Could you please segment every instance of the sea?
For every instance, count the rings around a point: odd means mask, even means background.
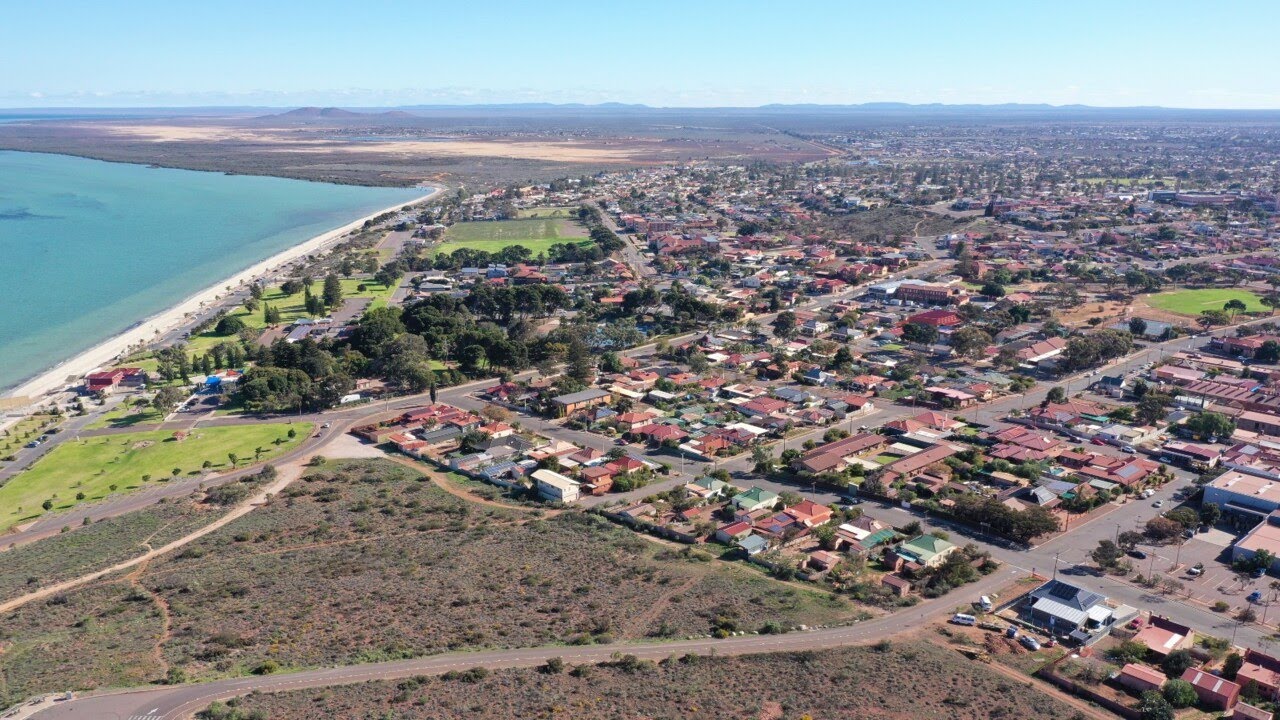
[[[0,151],[0,393],[11,388],[202,290],[296,244],[387,207],[426,195],[429,190],[418,188],[376,188],[159,168],[51,154]]]

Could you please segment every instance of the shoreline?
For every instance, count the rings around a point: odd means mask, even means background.
[[[70,383],[69,378],[80,378],[101,367],[112,363],[120,356],[139,346],[146,347],[158,337],[181,327],[194,315],[208,310],[227,294],[232,293],[251,281],[271,276],[289,263],[324,249],[369,220],[383,214],[396,211],[405,206],[427,202],[444,192],[444,188],[429,186],[432,190],[423,196],[397,203],[315,236],[303,242],[279,252],[231,276],[202,289],[175,304],[131,325],[124,330],[22,381],[13,388],[0,392],[0,398],[27,399],[27,406],[38,405],[47,395],[61,390]]]

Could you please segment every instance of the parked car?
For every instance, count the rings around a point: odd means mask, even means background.
[[[1023,646],[1032,651],[1037,651],[1041,649],[1041,645],[1037,639],[1029,635],[1024,635],[1018,640]]]
[[[1261,567],[1255,569],[1251,574],[1251,578],[1259,578],[1263,577],[1266,573],[1266,569]]]
[[[1160,463],[1171,464],[1175,461],[1171,457],[1166,455],[1161,455],[1158,459]]]
[[[1163,507],[1164,501],[1162,500],[1157,500],[1152,503],[1153,508],[1159,508]]]
[[[1262,592],[1255,590],[1247,596],[1247,601],[1251,603],[1259,603],[1262,597]]]
[[[1096,437],[1091,439],[1090,443],[1100,446],[1105,446],[1107,443],[1101,439]]]
[[[1138,630],[1142,628],[1144,624],[1144,620],[1140,617],[1136,617],[1128,623],[1127,628],[1134,630]]]
[[[1128,552],[1129,556],[1136,559],[1142,560],[1147,558],[1147,554],[1140,550],[1135,549]]]

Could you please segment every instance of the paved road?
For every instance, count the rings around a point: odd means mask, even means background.
[[[556,656],[570,663],[587,664],[609,661],[615,653],[628,653],[650,661],[692,653],[703,655],[731,655],[810,650],[865,643],[924,625],[972,599],[1005,586],[1020,572],[1004,569],[965,587],[963,598],[952,596],[926,601],[913,608],[889,616],[852,625],[775,635],[749,635],[719,640],[709,638],[668,642],[618,643],[601,646],[554,646],[524,649],[451,653],[409,660],[321,669],[283,675],[241,678],[187,686],[153,688],[87,697],[56,704],[31,716],[43,720],[129,720],[136,717],[148,720],[178,720],[206,707],[210,702],[256,691],[284,691],[440,673],[483,666],[492,669],[537,666]]]

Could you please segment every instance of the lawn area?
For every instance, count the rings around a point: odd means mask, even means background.
[[[151,406],[147,406],[140,409],[136,408],[130,403],[126,401],[118,405],[98,419],[88,425],[86,429],[113,428],[131,427],[135,425],[160,423],[165,417],[160,411]]]
[[[151,431],[95,437],[65,442],[35,464],[0,487],[0,531],[43,515],[42,502],[53,498],[52,512],[65,510],[80,502],[100,499],[114,491],[128,491],[144,485],[143,476],[150,475],[153,483],[171,477],[173,469],[180,468],[180,475],[200,474],[204,460],[209,460],[213,471],[230,469],[229,453],[236,453],[242,465],[253,460],[256,448],[263,447],[262,460],[268,460],[291,449],[311,434],[311,423],[275,424],[200,428],[181,442],[174,440],[171,431]],[[296,437],[291,439],[287,435],[289,428],[296,430]],[[77,501],[77,493],[85,496]]]
[[[532,219],[501,221],[462,222],[451,226],[446,232],[445,241],[434,249],[435,253],[449,253],[462,248],[495,252],[512,245],[520,245],[528,248],[534,255],[546,251],[554,244],[578,241],[586,237],[585,230],[572,221],[562,219]]]
[[[577,208],[573,207],[544,207],[519,210],[517,213],[519,219],[542,218],[569,218],[576,217]]]
[[[886,465],[902,458],[901,456],[888,454],[881,454],[872,458],[873,461],[882,465]]]
[[[1259,298],[1255,293],[1244,290],[1225,288],[1207,288],[1202,289],[1169,291],[1148,296],[1144,299],[1150,306],[1171,312],[1193,316],[1199,315],[1202,311],[1211,309],[1222,310],[1225,303],[1233,299],[1238,299],[1244,302],[1248,312],[1266,312],[1267,308],[1259,302]]]
[[[261,329],[266,327],[263,305],[268,305],[279,310],[283,325],[307,316],[304,307],[305,291],[286,296],[278,286],[264,292],[257,311],[249,312],[242,304],[227,314],[239,318],[249,327]],[[347,278],[341,280],[344,300],[370,297],[373,301],[370,307],[384,306],[395,292],[395,287],[382,285],[371,279]],[[205,352],[221,342],[237,342],[236,336],[222,336],[212,330],[190,338],[187,342],[190,352]],[[317,279],[312,288],[312,293],[319,294],[322,290],[323,280]],[[144,364],[137,364],[145,369],[153,369]],[[359,289],[363,284],[364,290]]]

